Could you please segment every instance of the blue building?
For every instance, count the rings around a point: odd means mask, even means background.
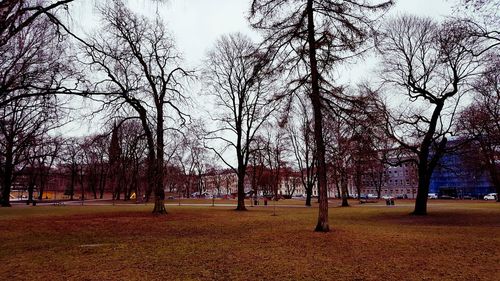
[[[482,198],[486,193],[495,192],[495,188],[491,181],[489,173],[481,164],[479,156],[480,152],[476,149],[461,149],[444,155],[437,166],[431,178],[429,193],[436,193],[440,196],[446,195],[457,198]]]

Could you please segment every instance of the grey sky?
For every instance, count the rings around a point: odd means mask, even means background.
[[[125,0],[131,9],[145,15],[153,15],[157,12],[161,15],[168,29],[174,37],[177,43],[178,50],[182,53],[186,63],[186,68],[192,69],[199,67],[207,52],[221,35],[233,32],[241,32],[249,35],[256,40],[260,37],[250,28],[247,19],[247,15],[251,0],[168,0],[166,4],[156,4],[150,0]],[[451,15],[453,0],[397,0],[396,5],[388,14],[392,15],[407,13],[438,18]],[[95,2],[99,3],[107,0],[84,0],[76,2],[72,8],[73,28],[90,32],[98,28],[98,20],[94,8]],[[352,66],[350,70],[343,71],[342,82],[356,82],[366,72],[375,65],[374,61],[369,59]],[[65,127],[66,133],[73,135],[84,135],[95,131],[99,126],[85,122],[79,122]],[[198,91],[193,88],[193,92]]]
[[[183,53],[186,60],[191,66],[197,65],[204,57],[206,52],[220,35],[232,32],[241,32],[251,35],[254,39],[258,38],[250,28],[246,18],[251,0],[168,0],[166,4],[155,4],[150,0],[125,0],[131,9],[143,14],[151,15],[158,11],[176,40],[179,50]],[[451,14],[451,8],[452,0],[397,0],[396,5],[389,14],[409,13],[437,18]],[[75,5],[75,25],[83,27],[87,31],[95,26],[96,17],[92,13],[93,2],[97,1],[84,0]]]
[[[187,61],[191,65],[197,65],[203,58],[206,52],[220,35],[231,32],[241,32],[249,34],[253,33],[249,26],[246,18],[250,4],[250,0],[168,0],[171,2],[158,8],[166,23],[169,29],[175,36],[179,48],[183,53]],[[450,1],[442,0],[397,0],[396,5],[389,14],[408,13],[432,17],[441,17],[451,14]],[[130,6],[134,9],[150,12],[154,11],[156,5],[151,5],[149,0],[129,0]]]

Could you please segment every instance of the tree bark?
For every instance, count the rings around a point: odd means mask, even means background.
[[[157,140],[156,147],[156,157],[154,165],[154,175],[155,185],[154,183],[155,204],[153,214],[159,214],[157,215],[168,214],[164,203],[165,195],[163,181],[163,173],[164,159],[163,161],[164,153],[164,139],[163,132],[164,134],[163,113],[163,109],[161,105],[157,105],[157,119],[156,136]]]
[[[319,188],[318,192],[319,200],[319,209],[318,220],[315,231],[320,232],[329,232],[328,211],[328,204],[327,181],[326,169],[325,150],[326,150],[323,138],[322,109],[320,93],[318,68],[316,54],[315,32],[314,21],[313,0],[307,0],[308,33],[309,55],[310,65],[312,90],[310,96],[311,102],[313,107],[314,121],[314,135],[315,139],[318,164],[317,170],[318,176],[318,184]]]
[[[28,205],[34,201],[33,199],[33,195],[35,183],[34,182],[30,182],[28,185],[28,196],[27,205]]]
[[[415,203],[415,207],[412,213],[414,215],[427,215],[427,208],[428,196],[430,181],[435,165],[429,165],[429,159],[430,147],[432,143],[438,120],[441,112],[444,106],[444,101],[440,100],[436,102],[436,106],[434,110],[429,124],[429,128],[421,144],[418,156],[419,163],[418,164],[418,182],[417,197]],[[436,163],[439,159],[439,151],[435,151],[434,153],[432,162]]]
[[[341,207],[349,207],[348,198],[347,184],[347,180],[344,176],[341,180],[342,199]]]
[[[315,183],[308,183],[306,189],[306,201],[305,205],[310,207],[311,205],[312,207],[311,201],[312,195],[312,191],[314,184]]]
[[[244,200],[245,196],[244,189],[244,180],[245,172],[243,168],[241,167],[238,168],[238,173],[237,177],[238,177],[237,181],[237,185],[238,199],[236,211],[247,211]]]

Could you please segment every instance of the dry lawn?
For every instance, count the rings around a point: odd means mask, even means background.
[[[236,212],[229,208],[218,207],[168,206],[168,216],[156,217],[150,214],[152,207],[143,205],[115,206],[73,206],[17,207],[0,209],[0,280],[268,280],[500,280],[500,204],[480,202],[468,203],[451,202],[431,202],[429,217],[410,217],[411,203],[398,204],[395,208],[380,205],[357,205],[347,208],[331,207],[330,212],[331,233],[313,233],[317,212],[317,208],[277,208],[277,216],[273,216],[273,207],[252,209],[247,212]]]

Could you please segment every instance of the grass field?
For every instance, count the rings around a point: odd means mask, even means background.
[[[0,208],[0,280],[404,280],[500,280],[500,204],[480,202],[431,202],[428,217],[416,217],[408,215],[412,207],[411,202],[403,202],[391,208],[378,204],[355,204],[348,208],[331,207],[330,212],[331,233],[313,233],[317,212],[317,208],[277,208],[277,216],[273,216],[273,206],[253,208],[248,212],[238,212],[226,207],[168,206],[168,216],[158,217],[150,215],[151,205],[105,206],[49,206]]]

